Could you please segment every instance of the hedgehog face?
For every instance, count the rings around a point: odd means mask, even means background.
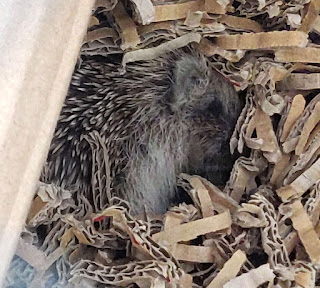
[[[217,120],[217,125],[222,121],[229,125],[234,126],[239,113],[240,105],[238,96],[230,82],[219,73],[212,68],[206,58],[202,56],[184,56],[176,62],[172,92],[171,107],[174,112],[182,112],[186,115],[204,115],[207,117]]]
[[[187,117],[204,119],[207,123],[209,119],[213,125],[221,128],[220,130],[227,131],[233,129],[240,112],[240,105],[238,96],[232,84],[223,76],[212,68],[205,57],[198,55],[186,55],[176,62],[173,77],[173,87],[170,101],[172,112],[178,112]]]
[[[188,56],[183,57],[177,61],[174,73],[174,84],[171,105],[173,112],[181,113],[182,117],[185,117],[190,128],[190,137],[189,164],[191,172],[205,176],[215,184],[221,184],[225,181],[232,166],[232,162],[228,143],[240,112],[240,104],[238,96],[232,84],[224,77],[212,68],[204,56]]]

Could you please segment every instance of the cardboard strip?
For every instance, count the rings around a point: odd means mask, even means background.
[[[134,51],[129,52],[124,55],[122,62],[122,66],[125,67],[126,63],[128,63],[143,60],[150,60],[155,58],[161,55],[185,46],[192,42],[196,42],[199,43],[201,39],[201,35],[197,33],[189,33],[172,40],[164,43],[158,46],[153,48],[141,49]]]
[[[291,204],[292,213],[291,218],[293,225],[294,229],[297,230],[299,237],[305,248],[313,264],[318,265],[320,264],[320,241],[317,234],[314,229],[312,223],[309,218],[300,200],[297,200]]]
[[[279,83],[277,87],[280,90],[308,90],[319,89],[320,87],[320,73],[313,73],[309,74],[303,73],[293,73],[295,74],[291,74],[286,77],[280,82]]]
[[[320,48],[308,47],[303,48],[299,47],[287,47],[289,48],[285,48],[277,49],[275,52],[275,60],[278,62],[285,62],[283,63],[292,62],[313,63],[320,63]]]
[[[172,254],[175,259],[182,261],[200,263],[214,263],[215,261],[214,255],[214,251],[213,247],[199,246],[194,246],[182,244],[176,244],[170,249],[170,253]]]
[[[280,156],[278,143],[273,127],[270,116],[265,113],[262,109],[257,109],[254,115],[251,119],[248,125],[245,138],[247,146],[253,149],[259,149],[264,152],[268,152],[263,154],[268,160],[270,162],[277,162]],[[257,138],[252,138],[253,132],[256,131]],[[272,157],[271,153],[274,154],[278,153],[279,155],[276,157]]]
[[[278,187],[281,185],[286,175],[284,175],[284,171],[286,171],[286,167],[289,165],[290,161],[290,155],[283,153],[282,153],[280,158],[278,162],[275,164],[272,175],[270,181],[270,183]]]
[[[193,279],[192,275],[188,274],[184,274],[180,277],[179,281],[180,287],[191,288],[192,288],[192,285]]]
[[[137,46],[140,42],[140,38],[137,32],[137,29],[135,24],[131,18],[127,13],[122,3],[122,2],[119,1],[118,3],[112,11],[112,15],[114,16],[116,24],[118,25],[121,31],[122,42],[121,47],[122,50],[125,50],[129,48],[133,48]]]
[[[287,202],[294,198],[297,198],[301,196],[315,183],[320,179],[320,159],[318,159],[313,165],[297,178],[289,185],[279,188],[277,191],[278,196],[281,197],[281,198],[283,202]]]
[[[299,29],[297,30],[307,33],[309,33],[312,28],[315,21],[319,14],[320,10],[320,0],[311,0],[311,1],[308,7],[308,10],[305,16]]]
[[[190,176],[186,174],[179,174],[181,175],[179,176],[188,181],[193,188],[196,188],[197,183],[195,179],[201,181],[202,186],[209,194],[211,200],[210,204],[211,202],[214,208],[224,207],[225,209],[229,209],[231,214],[234,214],[241,206],[233,199],[224,193],[217,187],[211,183],[207,180],[199,176]]]
[[[296,155],[301,155],[301,154],[304,150],[311,133],[320,121],[320,102],[318,102],[315,107],[311,114],[307,120],[304,126],[300,136],[299,141],[296,147],[295,151]]]
[[[294,97],[286,120],[284,126],[280,140],[281,142],[285,142],[293,126],[302,114],[304,110],[306,102],[304,97],[300,94],[299,94]]]
[[[207,217],[214,216],[214,208],[212,204],[210,196],[208,192],[208,191],[199,178],[195,177],[186,177],[188,176],[183,174],[181,177],[188,180],[191,185],[196,191],[200,204],[200,206],[203,218]]]
[[[224,49],[233,50],[241,49],[242,50],[250,50],[271,48],[292,46],[295,47],[305,47],[308,41],[308,37],[305,33],[298,31],[271,31],[273,32],[251,33],[244,33],[240,35],[232,35],[218,36],[216,39],[216,44]]]
[[[231,51],[228,51],[214,44],[209,40],[205,38],[202,38],[199,45],[197,47],[200,52],[206,56],[210,57],[214,55],[219,55],[231,62],[238,62],[242,59],[245,54],[245,51],[243,51],[239,50],[235,52]]]
[[[230,15],[223,15],[220,19],[219,17],[218,22],[225,24],[230,27],[240,29],[245,31],[247,30],[258,33],[259,32],[263,32],[263,29],[261,25],[257,22],[253,20],[246,18],[238,17]]]
[[[173,211],[168,211],[166,214],[164,225],[164,230],[166,230],[179,225],[184,221],[183,216],[182,216],[177,213],[171,212]]]
[[[208,288],[220,288],[224,287],[224,285],[232,279],[236,277],[240,270],[243,265],[246,261],[247,260],[246,255],[243,251],[239,250],[237,250],[225,264],[218,274],[210,283],[207,287]]]
[[[157,233],[152,236],[153,240],[164,245],[171,245],[183,241],[188,241],[194,239],[200,235],[203,235],[212,232],[220,231],[226,229],[230,228],[232,221],[229,212],[225,212],[218,215],[202,219],[196,220],[195,221],[179,225],[161,232]]]
[[[226,10],[222,5],[218,4],[216,0],[207,1],[203,2],[202,0],[196,1],[190,1],[183,3],[172,4],[164,5],[159,5],[155,6],[155,16],[152,22],[158,22],[163,21],[183,19],[187,17],[188,13],[192,12],[201,11],[205,11],[210,13],[219,14],[226,14]]]
[[[264,264],[255,269],[250,270],[248,273],[245,273],[231,280],[224,285],[223,288],[256,288],[266,282],[272,282],[275,277],[275,276],[272,269],[271,269],[269,264]]]
[[[317,16],[314,22],[313,21],[312,30],[317,32],[320,33],[320,16]]]

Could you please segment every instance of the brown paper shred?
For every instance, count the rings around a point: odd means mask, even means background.
[[[199,201],[202,214],[203,218],[207,217],[214,216],[214,207],[212,202],[208,191],[199,178],[195,177],[188,177],[188,175],[182,173],[181,177],[187,180],[188,180],[191,185],[196,191]]]
[[[272,282],[275,277],[274,273],[273,272],[270,268],[270,264],[264,264],[255,269],[253,269],[247,273],[245,273],[233,279],[226,283],[223,287],[226,288],[244,288],[242,287],[251,288],[256,288],[260,285],[266,282]]]
[[[166,214],[164,225],[164,230],[166,230],[179,225],[183,222],[184,219],[183,215],[177,213],[171,212],[173,211],[168,211]]]
[[[155,10],[153,5],[151,1],[149,0],[130,0],[133,4],[135,9],[133,10],[136,12],[135,15],[139,23],[146,25],[150,23],[151,23],[155,16]]]
[[[31,219],[32,219],[45,207],[47,203],[43,201],[42,200],[40,196],[37,196],[33,201],[30,208],[27,218],[26,222],[29,223]]]
[[[192,280],[193,280],[191,275],[189,274],[185,274],[187,273],[183,274],[180,278],[179,285],[180,283],[181,287],[190,288],[192,288]]]
[[[128,52],[124,55],[122,62],[123,68],[128,63],[143,60],[150,60],[155,58],[161,55],[179,48],[183,47],[192,42],[196,42],[199,43],[201,39],[201,38],[200,34],[194,33],[190,33],[185,35],[184,35],[177,38],[168,42],[161,44],[158,46],[154,48],[141,49],[139,50]]]
[[[281,197],[282,201],[287,202],[294,198],[296,198],[302,196],[319,178],[320,180],[320,159],[318,159],[313,165],[297,178],[290,184],[284,187],[282,187],[277,190],[277,194]]]
[[[68,243],[73,239],[74,236],[73,229],[72,227],[65,231],[66,232],[62,235],[60,243],[60,246],[64,248],[67,247]]]
[[[216,39],[216,44],[224,49],[235,50],[239,49],[244,50],[264,49],[268,48],[285,47],[291,46],[296,47],[305,47],[307,43],[307,34],[297,31],[271,31],[273,32],[249,33],[244,33],[241,35],[234,35],[218,36]]]
[[[203,218],[214,216],[214,208],[209,194],[207,189],[206,188],[199,179],[196,179],[193,184],[195,185],[193,186],[197,193],[197,195],[199,199],[201,210]]]
[[[163,5],[159,5],[155,6],[155,16],[153,20],[153,22],[157,22],[164,21],[181,19],[186,18],[188,12],[192,12],[200,10],[199,7],[199,2],[197,1],[187,1],[189,2],[182,3]]]
[[[258,152],[254,152],[249,158],[241,157],[237,159],[233,167],[230,178],[227,183],[225,187],[224,192],[226,193],[237,202],[239,203],[244,193],[248,193],[251,190],[257,188],[257,184],[255,181],[255,177],[260,173],[265,170],[267,166],[267,162],[265,158],[261,157]]]
[[[312,113],[315,108],[316,104],[318,103],[320,98],[320,94],[319,94],[313,98],[304,110],[304,111],[292,128],[285,142],[282,144],[284,152],[288,153],[295,150],[300,138],[302,131],[307,120]]]
[[[280,82],[278,88],[281,90],[308,90],[319,89],[320,87],[320,73],[313,73],[309,74],[301,73],[295,73],[287,76],[284,80]]]
[[[300,271],[295,274],[295,282],[301,287],[306,288],[310,288],[315,287],[314,278],[313,280],[314,276],[315,275],[311,275],[314,274],[310,271]]]
[[[272,175],[270,181],[270,183],[278,187],[281,185],[285,177],[288,172],[286,169],[287,168],[290,161],[290,155],[283,153],[282,152],[280,159],[276,163],[274,167]]]
[[[317,16],[312,26],[312,30],[318,32],[316,33],[320,33],[320,16]]]
[[[171,228],[165,231],[163,231],[153,235],[152,237],[155,241],[164,245],[171,245],[183,241],[188,241],[194,239],[200,235],[203,235],[212,232],[220,231],[226,229],[230,228],[231,222],[231,218],[229,212],[225,212],[218,215],[197,220]]]
[[[221,18],[218,18],[218,21],[229,26],[230,27],[235,28],[246,31],[250,31],[258,33],[259,32],[263,32],[263,29],[259,23],[253,20],[245,18],[232,16],[233,15],[222,15]]]
[[[88,28],[90,28],[96,25],[99,25],[100,22],[99,21],[96,17],[92,16],[91,15],[90,20],[88,26]]]
[[[299,118],[302,114],[305,107],[305,102],[306,104],[305,98],[300,94],[299,94],[294,97],[291,105],[290,110],[285,123],[284,126],[280,140],[282,142],[284,142],[287,138],[294,124]]]
[[[176,244],[168,251],[170,251],[175,259],[182,261],[200,263],[214,263],[215,261],[214,255],[214,251],[213,247],[197,246],[181,244]]]
[[[292,213],[291,218],[294,227],[297,231],[301,241],[303,244],[313,264],[320,265],[320,241],[316,232],[315,231],[309,218],[300,201],[297,200],[291,204]]]
[[[307,142],[310,135],[310,134],[320,121],[320,102],[318,102],[315,107],[308,119],[303,127],[300,138],[295,150],[296,155],[300,155],[303,152]]]
[[[217,3],[215,0],[211,1],[206,0],[204,1],[199,0],[197,1],[188,1],[188,2],[164,5],[155,5],[155,16],[152,22],[157,22],[164,21],[181,19],[186,18],[189,12],[204,11],[216,14],[224,14],[226,11],[226,9]]]
[[[275,60],[279,62],[296,62],[315,63],[320,63],[320,49],[318,48],[308,47],[304,48],[298,47],[290,48],[292,47],[288,48],[284,48],[278,49],[275,52]]]
[[[315,227],[319,221],[320,219],[320,181],[318,181],[315,185],[311,193],[309,198],[306,203],[304,207],[305,207],[308,214],[312,223],[313,227]]]
[[[250,121],[247,129],[246,136],[246,143],[248,147],[255,149],[261,149],[262,152],[268,152],[263,154],[268,160],[268,161],[272,163],[276,163],[279,159],[281,155],[277,140],[272,124],[270,116],[268,115],[260,109],[257,109],[254,115]],[[251,138],[255,129],[258,138]]]
[[[227,282],[236,277],[245,261],[247,260],[246,255],[243,251],[239,250],[237,250],[225,264],[218,274],[210,283],[207,287],[208,288],[222,288]]]
[[[205,189],[209,195],[211,200],[210,202],[210,206],[213,205],[213,208],[217,211],[222,213],[228,209],[229,209],[230,213],[233,214],[240,208],[240,205],[230,197],[224,193],[217,187],[211,183],[207,180],[199,176],[190,176],[184,173],[180,175],[181,178],[187,180],[195,190],[198,186],[199,186]]]
[[[313,141],[317,138],[319,137],[320,129],[320,122],[314,129],[311,133],[309,138],[308,139],[306,146],[307,149]]]
[[[312,29],[313,25],[313,24],[318,16],[320,11],[320,1],[318,0],[311,0],[310,4],[309,5],[308,10],[305,16],[299,29],[297,30],[307,33]]]
[[[121,32],[120,31],[121,35],[123,41],[120,47],[123,50],[136,47],[140,42],[140,40],[139,35],[138,35],[136,26],[133,21],[129,16],[126,11],[122,3],[123,2],[118,2],[118,3],[115,7],[112,12],[112,14],[115,19],[116,24],[117,24]]]
[[[194,12],[190,12],[188,13],[186,18],[184,22],[184,25],[191,27],[199,27],[201,25],[201,21],[204,13],[200,11],[196,11]]]
[[[244,57],[245,53],[245,51],[237,50],[236,52],[228,51],[212,43],[208,39],[202,38],[199,45],[198,46],[198,50],[203,54],[207,56],[219,55],[231,62],[238,62]]]

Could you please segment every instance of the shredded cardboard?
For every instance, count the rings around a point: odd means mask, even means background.
[[[235,278],[226,283],[223,287],[226,288],[243,288],[241,287],[255,288],[262,284],[266,282],[272,282],[275,277],[275,276],[273,272],[270,268],[269,264],[265,264],[249,272]]]
[[[168,251],[170,251],[175,259],[188,262],[203,263],[214,263],[215,261],[214,255],[214,251],[213,247],[198,246],[181,244],[176,244]]]
[[[163,54],[181,47],[183,47],[190,43],[195,42],[199,43],[201,38],[200,34],[192,33],[190,33],[170,41],[162,44],[154,48],[142,49],[130,52],[127,52],[124,56],[122,62],[122,64],[125,68],[125,64],[136,61],[153,59]]]
[[[261,32],[263,32],[263,29],[261,25],[257,22],[253,20],[239,17],[237,17],[230,15],[222,15],[221,18],[218,19],[218,21],[231,27],[243,30],[247,30],[258,33]]]
[[[244,57],[245,53],[244,51],[239,50],[235,52],[225,50],[220,47],[216,45],[211,43],[212,42],[205,38],[202,38],[200,42],[198,49],[201,53],[207,56],[219,55],[231,62],[238,62]]]
[[[284,124],[280,141],[283,142],[287,139],[288,135],[294,124],[299,118],[304,110],[306,101],[305,101],[304,97],[300,94],[299,94],[294,97],[285,123]]]
[[[320,57],[318,35],[320,31],[319,0],[265,1],[193,0],[189,1],[137,0],[97,0],[80,53],[78,66],[84,65],[80,60],[92,57],[111,61],[122,58],[123,69],[129,62],[150,60],[180,48],[188,50],[191,46],[206,56],[213,68],[229,79],[245,103],[229,144],[225,148],[235,154],[235,161],[227,184],[217,187],[203,177],[183,173],[176,178],[180,192],[188,194],[188,202],[175,204],[163,215],[143,214],[132,216],[129,203],[112,195],[110,185],[110,164],[103,138],[96,132],[89,133],[85,138],[92,153],[92,195],[77,187],[67,190],[47,181],[45,169],[36,190],[14,259],[11,264],[4,287],[137,287],[141,288],[260,287],[315,287],[319,286],[320,239],[320,94],[315,95],[320,86]],[[124,68],[119,74],[126,73]]]
[[[316,63],[320,63],[320,50],[319,48],[309,47],[304,48],[298,47],[294,47],[296,48],[282,48],[275,51],[275,57],[276,61],[281,62],[301,62]]]
[[[129,48],[133,48],[137,46],[140,42],[140,40],[139,36],[137,32],[136,26],[132,20],[126,12],[126,11],[122,3],[123,2],[118,2],[118,3],[112,11],[112,14],[115,19],[115,22],[117,25],[119,27],[123,42],[121,45],[121,49],[125,50]]]
[[[312,262],[313,263],[319,265],[320,263],[320,241],[318,236],[314,229],[310,220],[303,206],[299,200],[297,200],[291,204],[292,213],[291,218],[294,227],[297,231],[301,241],[303,244]]]
[[[244,252],[240,250],[239,250],[234,253],[230,259],[226,262],[221,270],[214,279],[207,287],[208,288],[220,288],[224,287],[224,285],[232,279],[236,277],[245,261],[247,260],[246,256]]]
[[[190,1],[182,3],[171,4],[165,5],[155,5],[155,16],[152,22],[157,22],[164,21],[181,19],[186,18],[189,12],[204,11],[216,14],[223,14],[226,12],[225,8],[216,1],[215,0],[211,1],[206,0],[204,1],[199,0],[197,1]]]
[[[318,159],[312,166],[292,182],[290,185],[282,187],[277,190],[279,197],[281,197],[282,201],[287,202],[294,198],[300,197],[301,196],[313,185],[320,179],[320,159]]]
[[[319,89],[320,87],[320,73],[313,73],[309,74],[301,73],[295,73],[287,76],[284,80],[279,83],[279,89],[284,90],[310,90]]]
[[[312,28],[315,21],[319,14],[320,10],[320,1],[318,0],[311,0],[309,5],[308,10],[303,20],[299,29],[299,31],[302,31],[306,33],[310,33],[309,32]]]
[[[233,35],[221,36],[217,37],[216,42],[217,45],[224,49],[235,50],[239,49],[244,50],[250,50],[271,48],[292,46],[295,47],[305,47],[307,43],[307,36],[305,33],[296,31],[273,31],[273,32],[249,33],[244,33],[241,35]]]
[[[201,219],[174,227],[158,233],[152,236],[153,240],[164,245],[171,245],[183,241],[188,241],[194,239],[200,235],[203,235],[212,232],[224,230],[230,228],[231,222],[231,218],[229,212],[225,212],[218,215]]]

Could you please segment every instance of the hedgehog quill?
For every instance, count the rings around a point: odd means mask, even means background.
[[[176,51],[152,60],[128,64],[124,76],[118,72],[119,65],[96,60],[85,60],[74,73],[70,86],[53,138],[45,167],[47,172],[45,181],[55,183],[67,189],[74,185],[82,189],[91,189],[92,157],[89,144],[84,137],[94,130],[104,139],[108,155],[111,174],[111,190],[114,195],[124,198],[131,204],[133,213],[138,214],[146,210],[159,214],[165,212],[177,194],[176,176],[183,172],[201,175],[217,185],[223,184],[227,179],[232,167],[232,160],[229,150],[229,140],[240,111],[239,98],[231,83],[213,69],[205,57],[192,49],[188,52]]]

